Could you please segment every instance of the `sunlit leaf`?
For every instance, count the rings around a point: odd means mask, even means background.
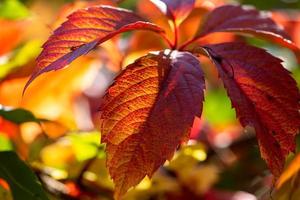
[[[167,17],[179,24],[188,16],[194,7],[195,1],[196,0],[184,0],[186,1],[178,0],[151,0]]]
[[[237,113],[237,116],[243,126],[251,126],[255,128],[258,141],[262,157],[264,158],[273,174],[278,178],[283,169],[287,154],[295,151],[295,137],[299,130],[300,124],[300,117],[298,112],[300,95],[296,83],[285,68],[281,64],[282,61],[263,50],[255,47],[248,46],[242,43],[225,43],[216,45],[208,45],[204,47],[217,67],[220,76],[223,81],[228,94]]]
[[[101,107],[101,133],[104,135],[103,142],[107,143],[107,164],[111,175],[116,185],[115,196],[118,199],[131,187],[136,185],[147,175],[151,177],[158,167],[171,157],[181,141],[185,141],[188,138],[195,115],[200,116],[202,111],[202,107],[204,84],[203,74],[199,66],[199,62],[191,53],[172,51],[166,50],[166,51],[148,55],[137,60],[132,64],[128,66],[124,72],[118,76],[114,84],[110,87]]]
[[[299,55],[299,48],[294,44],[289,35],[285,32],[281,26],[276,24],[271,17],[270,13],[265,12],[261,12],[257,10],[253,7],[246,6],[232,5],[224,5],[213,10],[207,17],[207,19],[203,25],[199,30],[198,37],[203,37],[209,34],[216,32],[235,32],[248,34],[264,38],[264,39],[272,41],[287,47],[296,52],[297,55]]]
[[[86,9],[81,9],[68,16],[68,20],[55,30],[53,34],[43,46],[43,50],[37,59],[37,67],[24,89],[38,76],[43,73],[54,70],[58,70],[64,67],[80,56],[86,54],[97,46],[116,35],[123,32],[140,29],[149,30],[157,32],[164,32],[159,27],[144,20],[129,10],[120,9],[108,6],[97,6]]]
[[[81,92],[91,84],[97,74],[97,70],[102,66],[96,65],[91,65],[93,60],[84,56],[71,64],[72,67],[65,70],[50,73],[46,76],[39,77],[31,86],[24,97],[22,99],[22,90],[28,78],[17,78],[5,80],[0,83],[0,104],[8,106],[22,108],[31,111],[37,118],[46,119],[56,123],[57,124],[44,123],[43,126],[45,131],[49,136],[54,137],[60,136],[65,133],[68,129],[75,130],[77,126],[76,122],[74,106],[76,102],[76,96],[80,95]],[[41,85],[43,85],[43,89],[41,89]]]
[[[168,38],[172,38],[173,36],[173,32],[172,32],[168,18],[164,15],[157,6],[150,1],[148,0],[139,0],[141,1],[137,1],[137,11],[141,16],[145,16],[145,18],[154,23],[158,25],[164,29],[165,33],[165,34]]]

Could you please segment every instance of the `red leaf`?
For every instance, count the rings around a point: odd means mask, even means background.
[[[295,150],[295,137],[299,130],[300,125],[299,106],[300,95],[296,83],[289,73],[281,64],[282,61],[268,53],[265,50],[239,43],[225,43],[221,44],[204,46],[215,64],[224,83],[233,106],[236,110],[238,118],[243,126],[251,126],[255,128],[262,156],[266,161],[273,174],[278,177],[283,169],[286,155]]]
[[[248,6],[230,5],[227,5],[216,8],[207,16],[207,19],[199,32],[198,37],[203,37],[211,33],[220,32],[236,32],[249,34],[260,37],[265,39],[270,40],[293,50],[297,54],[299,54],[299,48],[292,42],[290,37],[286,33],[281,26],[277,25],[271,18],[269,13],[265,12],[261,12],[252,7]]]
[[[190,13],[193,9],[194,8],[195,0],[184,0],[186,1],[180,0],[151,0],[151,2],[152,2],[170,19],[176,22],[176,24],[180,24]]]
[[[0,118],[0,134],[2,134],[10,138],[16,138],[18,135],[18,126],[15,124],[1,117]]]
[[[126,69],[122,74],[118,76],[114,84],[110,87],[101,107],[101,131],[104,136],[104,142],[107,143],[107,163],[110,174],[114,181],[116,186],[115,193],[116,198],[120,197],[131,187],[139,183],[146,175],[151,176],[168,158],[169,160],[180,143],[188,138],[195,115],[200,116],[202,111],[202,107],[204,84],[203,72],[200,68],[200,63],[193,55],[187,52],[183,52],[164,50],[166,51],[153,54],[149,54],[137,60]]]
[[[108,6],[97,6],[86,9],[81,9],[68,16],[68,20],[62,24],[59,28],[55,30],[53,34],[43,46],[43,50],[37,59],[37,67],[24,89],[24,91],[34,79],[41,74],[49,71],[61,69],[70,63],[75,59],[80,56],[87,53],[105,41],[111,38],[116,34],[127,31],[140,29],[149,30],[157,32],[163,32],[163,30],[157,26],[144,20],[130,11],[123,9],[116,8]]]

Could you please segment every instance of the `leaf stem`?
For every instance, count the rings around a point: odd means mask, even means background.
[[[172,43],[167,37],[164,33],[162,34],[160,34],[160,35],[167,44],[169,47],[169,48],[173,49],[174,48]]]
[[[96,155],[88,160],[87,161],[84,165],[79,174],[76,181],[79,186],[82,187],[84,176],[85,172],[88,171],[88,170],[97,159],[99,154],[99,150],[101,149],[98,148]]]
[[[179,47],[179,50],[184,50],[186,47],[199,39],[200,39],[200,37],[196,37],[194,38],[190,40],[189,40],[183,44]]]
[[[174,41],[172,46],[173,48],[171,49],[176,49],[178,44],[179,32],[178,26],[176,24],[175,20],[172,20],[172,24],[173,28],[172,26],[174,33]]]

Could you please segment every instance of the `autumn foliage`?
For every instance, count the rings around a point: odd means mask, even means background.
[[[51,79],[42,81],[38,77],[44,73],[63,69],[77,59],[102,45],[107,45],[107,40],[114,40],[117,35],[130,31],[143,31],[133,33],[135,40],[141,42],[145,40],[150,43],[133,46],[144,54],[127,66],[120,72],[99,102],[95,122],[101,133],[102,141],[106,146],[106,165],[115,184],[114,199],[121,199],[128,190],[142,181],[146,176],[151,177],[167,160],[171,160],[176,149],[189,140],[195,117],[201,118],[206,88],[203,63],[208,61],[204,57],[211,59],[211,65],[217,71],[230,99],[238,120],[243,127],[252,127],[255,131],[260,153],[277,181],[283,171],[287,156],[296,150],[296,137],[299,132],[300,124],[299,106],[300,94],[295,81],[288,70],[284,68],[281,60],[265,50],[240,41],[234,41],[235,36],[223,37],[229,39],[221,43],[213,44],[208,43],[210,35],[220,33],[231,33],[244,36],[252,36],[275,43],[293,51],[300,61],[300,50],[283,28],[272,19],[269,13],[258,11],[253,7],[237,5],[223,5],[210,10],[200,11],[202,7],[194,0],[151,0],[152,5],[157,7],[164,19],[148,20],[129,10],[106,5],[97,5],[77,10],[68,16],[66,21],[59,26],[42,46],[43,50],[36,59],[37,65],[24,88],[23,93],[30,89],[35,79],[41,84],[33,87],[45,87]],[[198,22],[194,33],[184,30],[193,19]],[[77,77],[72,77],[65,80],[64,87]],[[154,51],[147,51],[151,45],[161,49]],[[118,62],[109,61],[110,66]],[[142,37],[148,35],[152,40]],[[145,11],[145,16],[152,14]],[[77,63],[74,67],[82,67]],[[116,65],[116,69],[122,68]]]
[[[199,52],[210,57],[218,69],[220,77],[223,81],[242,126],[251,126],[255,128],[262,156],[268,164],[270,169],[277,178],[281,174],[287,154],[295,150],[295,137],[299,129],[300,121],[298,110],[300,96],[295,82],[281,64],[280,60],[263,50],[240,43],[226,43],[215,45],[199,45],[197,50],[188,50],[188,44],[213,32],[235,32],[246,33],[265,38],[296,50],[296,47],[285,32],[267,15],[252,8],[230,5],[217,8],[210,13],[203,25],[192,40],[179,47],[177,41],[179,24],[187,17],[194,7],[194,1],[183,2],[184,1],[152,1],[169,19],[175,35],[174,44],[167,39],[162,29],[156,25],[146,21],[129,11],[106,6],[99,6],[77,11],[70,15],[67,21],[58,28],[43,46],[44,50],[37,59],[38,67],[28,83],[41,74],[48,71],[61,69],[78,57],[90,51],[103,42],[121,32],[140,29],[149,30],[159,33],[167,42],[172,50],[151,53],[137,60],[126,68],[116,79],[114,84],[109,88],[100,108],[100,125],[104,140],[107,145],[107,164],[111,175],[116,185],[115,197],[119,198],[131,187],[139,183],[146,175],[151,176],[166,160],[171,158],[178,145],[187,139],[195,116],[201,116],[205,85],[203,76],[197,56]]]

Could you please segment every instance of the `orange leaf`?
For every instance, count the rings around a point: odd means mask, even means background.
[[[295,13],[291,15],[288,15],[288,13],[278,12],[274,12],[272,16],[275,21],[282,25],[285,29],[291,36],[296,45],[300,46],[300,36],[299,38],[300,30],[300,15],[299,13]]]
[[[24,33],[25,26],[25,22],[21,21],[15,21],[0,19],[0,27],[6,27],[0,29],[0,56],[8,52],[14,48],[20,43]]]
[[[299,172],[300,168],[300,154],[298,154],[290,164],[288,167],[282,174],[278,180],[276,186],[278,189],[282,187],[285,182],[286,182]]]
[[[0,178],[0,187],[2,187],[6,190],[9,190],[10,189],[9,185],[5,180]]]
[[[43,46],[43,50],[37,59],[37,67],[23,90],[25,91],[29,84],[38,76],[43,73],[55,70],[58,70],[64,67],[80,56],[86,54],[97,46],[116,35],[123,32],[140,29],[149,30],[157,32],[163,32],[162,29],[155,25],[145,21],[141,18],[128,10],[116,8],[108,6],[97,6],[79,10],[68,16],[68,20],[55,30],[53,34]]]
[[[224,44],[210,45],[204,47],[211,57],[217,68],[227,90],[228,94],[237,113],[238,118],[243,126],[251,126],[255,128],[257,137],[259,144],[262,157],[264,158],[273,174],[278,178],[282,171],[284,166],[286,156],[291,152],[295,152],[295,137],[299,130],[300,125],[299,104],[300,95],[296,83],[287,70],[281,64],[282,61],[263,50],[255,47],[248,46],[242,43],[222,43]]]
[[[158,7],[154,5],[151,1],[147,0],[141,0],[137,1],[137,11],[139,14],[140,15],[144,17],[150,21],[158,25],[164,29],[166,37],[168,38],[172,38],[173,36],[173,31],[172,31],[168,20],[165,16],[159,9]]]
[[[75,129],[76,127],[75,110],[74,112],[75,97],[92,84],[92,82],[97,74],[98,67],[102,67],[100,62],[98,66],[92,65],[93,59],[88,57],[81,57],[70,65],[71,67],[65,70],[50,73],[46,76],[42,76],[37,79],[28,90],[22,99],[22,90],[28,78],[16,78],[2,81],[0,85],[0,104],[15,107],[21,107],[31,111],[36,117],[58,122],[59,124],[44,123],[46,131],[51,137],[56,137],[67,131],[64,129]]]
[[[181,141],[185,141],[188,138],[193,122],[195,116],[200,116],[202,111],[202,107],[204,84],[204,77],[198,60],[191,54],[187,52],[182,52],[166,50],[165,51],[147,55],[139,59],[134,63],[128,66],[124,72],[118,76],[115,82],[110,88],[101,107],[100,120],[101,131],[104,136],[104,142],[107,143],[107,164],[110,174],[116,184],[115,195],[117,199],[123,195],[129,188],[139,183],[146,175],[151,176],[165,161],[171,157]]]

